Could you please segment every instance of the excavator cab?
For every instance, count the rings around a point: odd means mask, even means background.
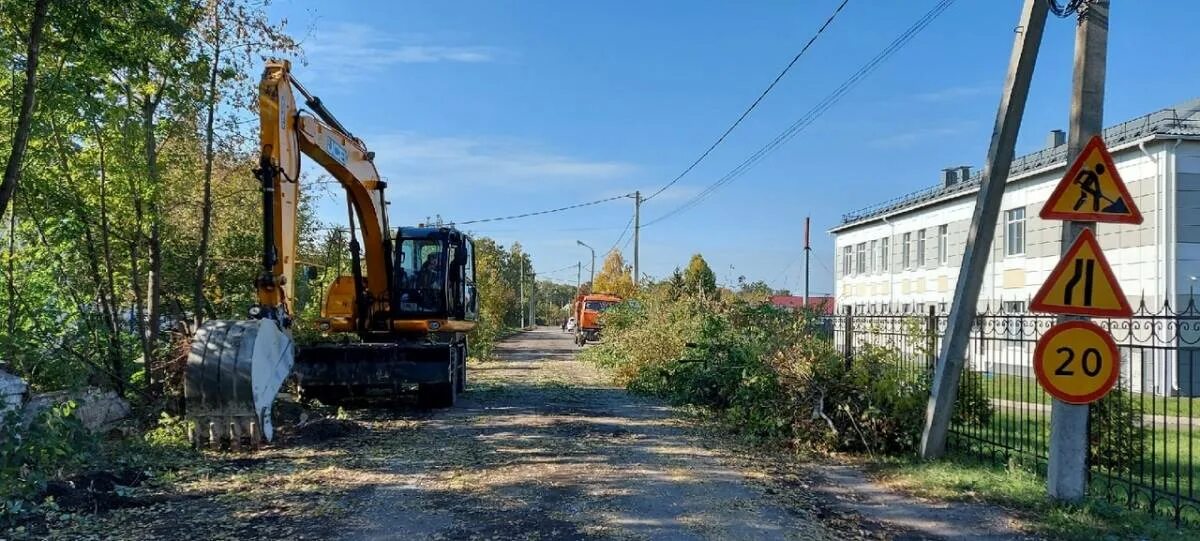
[[[477,321],[478,309],[474,270],[474,249],[472,240],[461,232],[449,227],[413,227],[399,229],[396,236],[390,309],[392,319],[425,318],[467,321]]]

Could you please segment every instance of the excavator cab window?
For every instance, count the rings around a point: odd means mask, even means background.
[[[401,312],[410,313],[432,314],[443,313],[445,309],[445,286],[447,277],[445,245],[442,240],[434,238],[425,239],[402,239],[399,249],[396,274],[397,280],[396,294]]]
[[[464,252],[466,256],[463,269],[465,283],[464,300],[465,319],[474,321],[478,315],[478,299],[475,280],[474,251],[473,241],[464,237]]]

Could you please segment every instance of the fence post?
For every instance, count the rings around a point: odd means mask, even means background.
[[[930,370],[935,370],[938,351],[937,344],[937,317],[935,304],[930,303],[926,325],[926,344],[927,368]]]
[[[847,371],[851,369],[853,354],[853,327],[852,306],[845,306],[844,341],[844,346],[845,367]]]

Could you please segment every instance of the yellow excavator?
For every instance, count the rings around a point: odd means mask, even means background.
[[[208,320],[194,335],[187,362],[184,385],[185,411],[192,424],[192,441],[197,444],[224,442],[257,444],[274,436],[270,408],[287,377],[294,376],[302,397],[332,404],[350,398],[393,395],[416,389],[419,403],[429,407],[450,407],[466,386],[467,332],[474,328],[478,313],[473,244],[468,235],[446,226],[388,229],[386,183],[378,176],[373,153],[292,76],[289,61],[268,60],[259,85],[260,157],[255,175],[262,189],[262,269],[254,283],[257,303],[247,309],[248,320]],[[293,292],[297,259],[297,223],[301,153],[321,165],[345,190],[348,203],[350,275],[336,277],[325,295],[319,319],[312,323],[323,333],[342,333],[348,339],[300,347],[290,337],[295,314]],[[305,111],[297,103],[293,90],[303,96]]]

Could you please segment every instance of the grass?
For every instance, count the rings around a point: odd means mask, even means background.
[[[1017,510],[1035,532],[1052,539],[1090,541],[1114,539],[1144,539],[1153,540],[1194,539],[1200,536],[1200,529],[1187,525],[1178,530],[1172,521],[1140,511],[1134,511],[1096,499],[1089,499],[1078,505],[1063,505],[1054,503],[1045,496],[1045,482],[1035,474],[1015,466],[1006,467],[976,464],[959,456],[936,462],[920,462],[913,460],[885,460],[874,464],[873,471],[885,484],[919,496],[951,501],[983,501]]]
[[[983,384],[988,397],[1013,401],[1050,405],[1050,398],[1034,378],[1011,375],[985,375]],[[1156,396],[1157,395],[1128,392],[1133,401],[1141,401],[1142,413],[1146,415],[1180,417],[1200,417],[1200,398]]]
[[[1159,427],[1156,431],[1146,431],[1144,461],[1128,465],[1129,471],[1124,477],[1132,478],[1140,484],[1156,486],[1160,495],[1176,492],[1176,482],[1182,494],[1188,494],[1188,480],[1192,479],[1193,491],[1200,490],[1200,429],[1190,433]],[[1010,454],[1033,460],[1034,455],[1047,456],[1049,437],[1049,414],[1032,411],[1015,411],[998,408],[989,423],[983,427],[955,427],[955,433],[986,441],[970,440],[952,435],[953,441],[962,452],[974,451],[980,456],[992,456],[1005,448],[1019,450]],[[1095,475],[1092,482],[1092,490],[1102,490],[1106,483],[1106,476]],[[1112,484],[1121,489],[1121,472],[1113,472]],[[1108,473],[1107,469],[1099,469],[1098,473]]]

